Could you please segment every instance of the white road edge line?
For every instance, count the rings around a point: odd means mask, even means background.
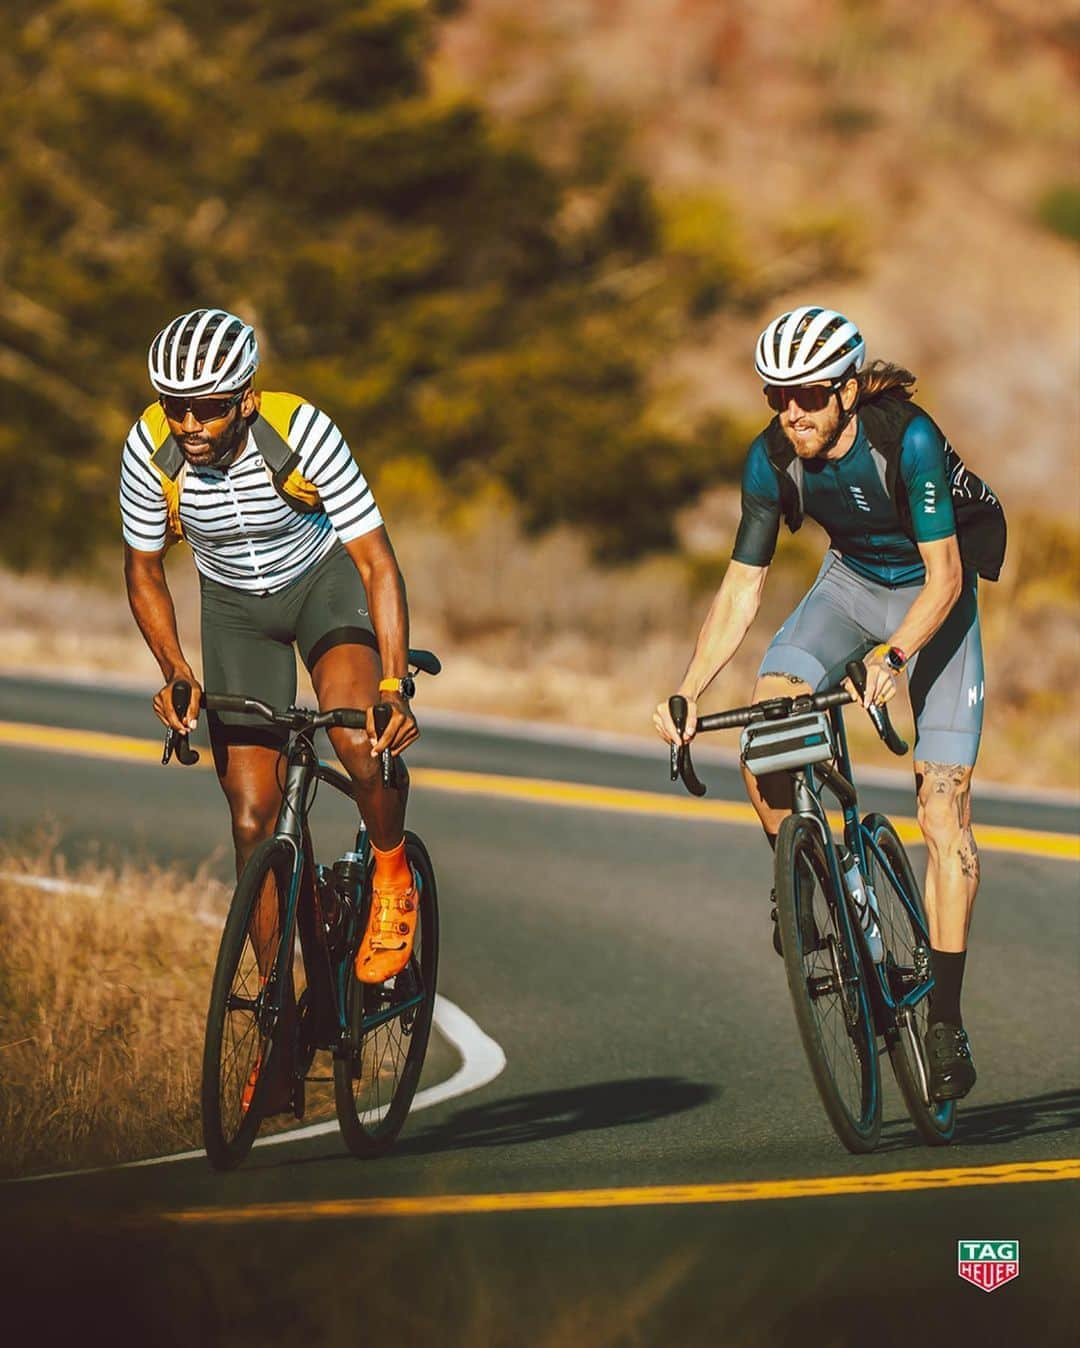
[[[469,1015],[442,995],[436,994],[433,1023],[462,1058],[462,1065],[447,1081],[417,1092],[409,1115],[479,1089],[497,1078],[506,1067],[506,1056],[500,1045],[483,1031]],[[206,1157],[202,1148],[128,1163],[20,1177],[6,1182],[11,1183],[29,1183],[159,1165]],[[336,1119],[257,1139],[254,1147],[279,1145],[337,1132],[338,1124]]]

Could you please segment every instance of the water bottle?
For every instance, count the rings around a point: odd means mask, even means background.
[[[364,877],[363,859],[358,852],[348,851],[334,863],[333,870],[336,886],[340,895],[353,903],[357,902]]]
[[[332,951],[336,950],[340,939],[344,936],[347,925],[346,916],[358,906],[363,874],[363,862],[356,852],[347,852],[335,862],[332,868],[319,867],[320,899],[327,931],[328,943]]]
[[[876,899],[864,878],[855,856],[845,847],[840,849],[839,858],[845,886],[855,904],[861,930],[873,962],[878,965],[884,959],[884,946],[878,921]]]

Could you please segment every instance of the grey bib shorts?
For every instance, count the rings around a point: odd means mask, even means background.
[[[893,634],[923,588],[921,584],[891,588],[862,576],[843,564],[839,554],[829,551],[809,592],[775,635],[761,663],[758,674],[787,674],[799,677],[815,690],[841,681],[846,661],[862,656]],[[965,573],[963,592],[940,629],[907,666],[909,690],[916,728],[915,760],[973,767],[977,758],[983,719],[984,671],[977,601],[977,575]]]
[[[260,595],[232,588],[200,575],[204,689],[210,692],[250,695],[281,709],[294,703],[297,683],[294,641],[309,672],[326,651],[343,644],[360,644],[379,651],[362,582],[355,563],[339,543],[309,571],[278,592]],[[259,718],[232,713],[208,712],[207,718],[212,744],[260,744],[278,748],[287,736]]]

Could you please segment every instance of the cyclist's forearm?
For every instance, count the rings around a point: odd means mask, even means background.
[[[378,567],[368,579],[368,596],[372,621],[378,642],[383,674],[386,678],[403,676],[408,672],[407,658],[409,638],[409,624],[406,594],[403,578],[396,567]]]
[[[728,584],[729,573],[714,599],[699,633],[694,653],[678,690],[684,696],[696,701],[716,676],[735,655],[753,623],[760,606],[764,574],[750,583]]]
[[[945,621],[959,597],[962,587],[962,573],[959,567],[947,567],[928,572],[924,588],[912,604],[903,620],[889,639],[888,644],[899,648],[909,659],[929,642]]]
[[[182,651],[177,628],[175,609],[162,566],[136,563],[129,557],[125,564],[125,578],[130,608],[142,635],[159,666],[166,683],[180,676],[193,677],[193,672]]]
[[[378,643],[383,674],[385,678],[403,677],[408,671],[409,619],[404,581],[385,527],[381,526],[357,539],[348,541],[344,545],[357,568],[367,596],[370,615]]]
[[[956,595],[942,596],[924,591],[915,601],[904,620],[889,640],[888,644],[899,648],[908,659],[928,643],[944,622],[955,603]]]

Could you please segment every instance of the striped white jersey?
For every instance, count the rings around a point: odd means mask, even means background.
[[[222,584],[253,593],[273,593],[289,585],[322,559],[337,541],[349,542],[380,526],[382,518],[371,491],[344,438],[330,417],[310,404],[301,403],[293,417],[287,441],[299,454],[298,472],[318,489],[323,509],[311,515],[297,512],[275,492],[252,428],[242,455],[226,470],[185,465],[180,501],[181,522],[200,574]],[[157,552],[166,544],[167,508],[158,472],[150,462],[154,447],[140,419],[135,423],[125,442],[121,464],[120,499],[124,540],[135,550]]]

